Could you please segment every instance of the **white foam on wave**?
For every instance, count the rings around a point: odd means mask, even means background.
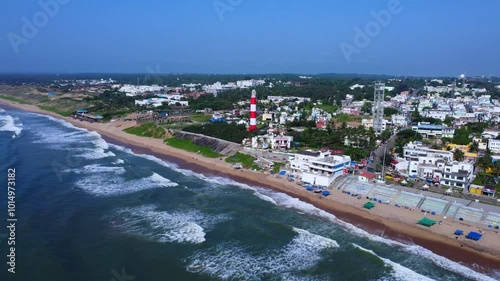
[[[114,218],[122,220],[114,225],[126,233],[153,241],[164,243],[170,243],[170,242],[199,244],[205,242],[205,229],[210,229],[216,224],[228,219],[228,217],[223,215],[217,216],[206,215],[197,211],[168,212],[164,211],[158,211],[156,206],[152,205],[148,205],[138,207],[121,209],[116,211]]]
[[[117,175],[124,174],[126,171],[124,167],[115,167],[103,166],[99,164],[90,164],[92,165],[87,165],[82,168],[78,169],[72,169],[64,170],[64,172],[72,172],[78,174],[88,174],[107,173],[109,177],[110,172],[111,173]]]
[[[0,125],[0,131],[12,132],[13,134],[12,138],[15,138],[20,135],[23,129],[23,124],[19,122],[16,123],[15,119],[10,115],[0,115],[0,124],[4,123],[2,124],[4,125]]]
[[[123,164],[124,164],[124,160],[122,159],[118,159],[112,163],[116,165]]]
[[[1,108],[0,109],[0,113],[5,112],[5,110]]]
[[[167,179],[156,173],[148,177],[127,181],[121,177],[110,177],[109,174],[97,173],[98,174],[93,174],[81,179],[76,182],[77,187],[91,194],[98,196],[110,196],[127,194],[137,192],[143,190],[156,188],[178,186],[178,184]]]
[[[392,273],[390,277],[386,277],[382,280],[387,280],[387,281],[391,280],[404,281],[406,280],[411,281],[433,281],[433,279],[426,276],[420,274],[410,269],[392,261],[388,259],[379,256],[374,252],[360,246],[354,243],[353,246],[363,251],[371,254],[382,260],[386,266],[392,267]]]
[[[438,255],[427,249],[417,245],[409,245],[372,234],[369,233],[351,224],[338,219],[333,215],[315,207],[311,204],[307,203],[283,193],[271,191],[267,193],[276,201],[279,206],[296,209],[309,214],[328,219],[332,222],[342,226],[351,233],[361,237],[364,237],[370,240],[392,246],[399,247],[405,251],[431,260],[435,265],[441,268],[458,274],[473,280],[496,280],[486,275],[479,273],[463,265]]]
[[[37,138],[34,142],[44,144],[53,149],[61,150],[65,150],[73,152],[82,152],[82,153],[74,156],[90,160],[96,160],[116,156],[113,152],[109,151],[109,144],[103,139],[99,133],[76,127],[66,121],[57,119],[50,116],[36,114],[34,115],[44,117],[64,127],[64,128],[56,126],[40,126],[36,124],[32,124],[29,129],[34,132]],[[71,131],[66,130],[71,128]]]
[[[286,194],[273,191],[259,187],[254,187],[244,184],[239,183],[227,178],[217,177],[208,177],[191,171],[178,168],[176,164],[166,162],[153,156],[135,154],[129,149],[118,146],[116,148],[134,155],[142,157],[150,160],[188,176],[193,176],[211,183],[219,185],[231,185],[246,189],[250,189],[256,191],[255,195],[262,199],[270,202],[272,201],[279,206],[296,209],[311,215],[326,218],[332,222],[342,226],[349,231],[357,236],[364,237],[370,240],[392,246],[396,246],[401,248],[406,251],[430,260],[439,267],[450,271],[474,280],[496,280],[486,275],[479,273],[465,266],[438,255],[429,250],[417,245],[409,245],[369,233],[351,224],[338,219],[334,215],[317,208],[311,204],[302,201],[296,198],[291,197]],[[272,200],[265,200],[263,196],[269,197],[268,198]],[[259,194],[264,196],[256,195]]]
[[[165,161],[154,156],[145,154],[138,154],[134,153],[131,149],[116,145],[112,144],[108,144],[113,148],[120,151],[139,157],[152,161],[160,165],[180,173],[186,176],[193,177],[197,178],[218,186],[225,186],[229,185],[236,186],[243,189],[254,191],[254,195],[261,199],[269,202],[275,205],[277,204],[271,197],[264,195],[261,191],[266,190],[262,188],[257,188],[244,184],[240,183],[228,178],[222,177],[209,177],[202,174],[196,173],[190,170],[178,168],[180,167],[177,164]]]
[[[223,243],[209,249],[198,252],[186,260],[188,264],[187,270],[191,272],[196,272],[216,277],[225,280],[261,280],[266,276],[270,275],[275,276],[285,274],[292,279],[300,280],[301,278],[292,273],[311,268],[316,265],[321,258],[321,252],[329,248],[337,248],[339,244],[335,241],[312,233],[302,229],[294,228],[292,230],[296,233],[295,237],[284,247],[277,249],[270,249],[258,256],[249,252],[249,250],[235,243]],[[312,276],[307,280],[316,280]]]

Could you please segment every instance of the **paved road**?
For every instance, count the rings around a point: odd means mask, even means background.
[[[385,144],[381,144],[373,153],[372,151],[373,158],[373,162],[367,166],[374,169],[378,163],[382,165],[382,161],[380,158],[384,155],[384,151],[386,147],[387,149],[387,153],[391,153],[390,152],[394,146],[396,137],[396,135],[393,135]]]

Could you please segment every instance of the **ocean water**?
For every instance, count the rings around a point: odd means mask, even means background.
[[[1,188],[0,205],[0,261],[2,265],[0,280],[111,280],[336,280],[495,280],[499,276],[488,276],[439,256],[419,246],[405,244],[370,234],[308,204],[284,194],[218,177],[203,176],[152,156],[135,154],[129,149],[106,142],[99,134],[80,129],[51,117],[9,109],[0,111],[0,186],[7,186],[7,168],[16,168],[16,274],[7,273],[6,207],[7,203],[6,188]]]

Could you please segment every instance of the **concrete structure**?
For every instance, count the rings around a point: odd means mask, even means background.
[[[423,122],[419,122],[417,126],[412,126],[412,130],[416,131],[426,137],[442,137],[453,138],[453,137],[455,130],[452,128],[447,127],[442,125],[431,125],[428,123]]]
[[[290,166],[293,172],[296,173],[302,174],[302,181],[321,186],[330,186],[335,179],[337,177],[343,174],[344,169],[351,166],[351,160],[350,156],[344,155],[340,156],[336,155],[332,155],[329,150],[324,152],[304,151],[296,153],[290,162]]]
[[[453,161],[453,151],[434,150],[424,146],[419,142],[410,142],[403,147],[403,158],[408,162],[407,176],[416,176],[423,179],[432,178],[435,182],[439,182],[443,185],[460,188],[467,188],[472,181],[473,177],[474,165],[474,161]]]
[[[391,118],[393,126],[398,127],[399,127],[403,128],[408,126],[408,118],[404,115],[392,115]]]
[[[262,149],[285,150],[290,149],[293,141],[293,137],[291,136],[277,135],[265,135],[261,136],[257,136],[252,138],[251,143],[252,148],[261,149]],[[246,140],[242,141],[245,143]]]
[[[256,91],[254,90],[252,90],[250,102],[250,126],[249,124],[248,130],[249,132],[253,131],[258,130],[257,125],[257,102]]]
[[[375,174],[367,172],[364,172],[360,174],[358,178],[359,180],[360,181],[368,183],[369,181],[373,180],[376,176]]]
[[[494,153],[500,153],[500,140],[494,139],[489,139],[488,142],[488,148]]]

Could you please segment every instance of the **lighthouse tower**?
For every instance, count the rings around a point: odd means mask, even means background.
[[[249,133],[250,132],[258,129],[257,126],[257,102],[256,91],[254,90],[252,90],[250,102],[250,124],[248,128]]]

